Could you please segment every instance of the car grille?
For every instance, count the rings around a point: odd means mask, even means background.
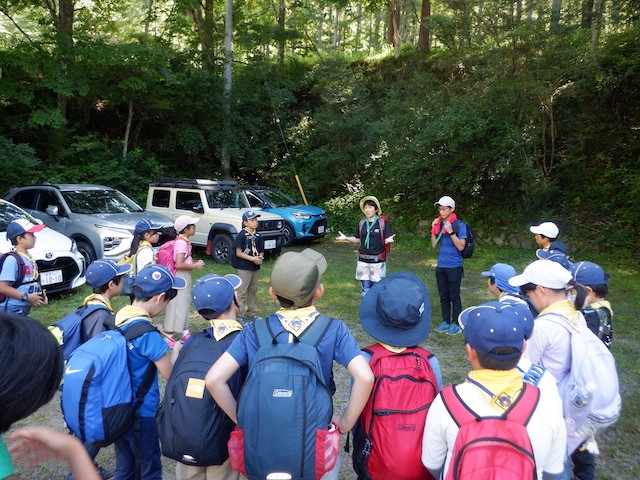
[[[51,293],[70,289],[73,280],[80,272],[77,264],[72,257],[61,257],[51,261],[46,261],[40,260],[36,261],[39,272],[46,272],[60,269],[62,272],[63,281],[64,282],[46,285],[44,288]]]
[[[264,221],[259,221],[258,226],[258,231],[277,231],[282,230],[276,225],[282,220],[262,220]]]
[[[318,229],[321,225],[322,226],[324,227],[323,231],[324,232],[319,235],[325,236],[327,232],[327,219],[325,218],[326,219],[319,220],[314,223],[309,232],[315,235],[318,235]]]

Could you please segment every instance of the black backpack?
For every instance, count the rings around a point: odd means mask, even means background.
[[[457,219],[452,225],[452,227],[456,235],[460,227],[460,223],[466,225],[467,237],[465,246],[461,252],[461,255],[463,259],[471,258],[473,256],[475,244],[475,235],[472,229],[468,223],[462,221]]]
[[[156,416],[162,455],[188,465],[200,467],[223,464],[229,458],[227,443],[235,424],[215,402],[206,388],[204,380],[206,374],[212,365],[227,349],[239,332],[233,332],[218,341],[212,336],[211,329],[193,335],[185,344],[178,357],[166,386],[164,397]],[[245,375],[239,371],[228,382],[233,394],[237,397]]]

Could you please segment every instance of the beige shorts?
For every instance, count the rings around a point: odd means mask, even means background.
[[[369,280],[373,282],[378,282],[386,276],[386,262],[370,263],[363,262],[361,261],[357,261],[356,274],[356,279],[360,281],[365,280]]]

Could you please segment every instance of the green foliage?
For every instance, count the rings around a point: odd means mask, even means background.
[[[25,172],[30,172],[37,168],[40,162],[35,153],[34,149],[28,145],[24,144],[14,144],[11,139],[4,136],[0,136],[0,157],[2,160],[3,174],[0,181],[0,191],[4,195],[11,188],[17,185],[32,181],[27,175],[25,178]]]

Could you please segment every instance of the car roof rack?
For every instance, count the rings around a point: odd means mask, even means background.
[[[238,185],[237,181],[231,180],[218,180],[182,178],[159,177],[150,185],[155,186],[175,187],[184,188],[203,188],[220,187],[224,186],[229,187],[235,187]]]

